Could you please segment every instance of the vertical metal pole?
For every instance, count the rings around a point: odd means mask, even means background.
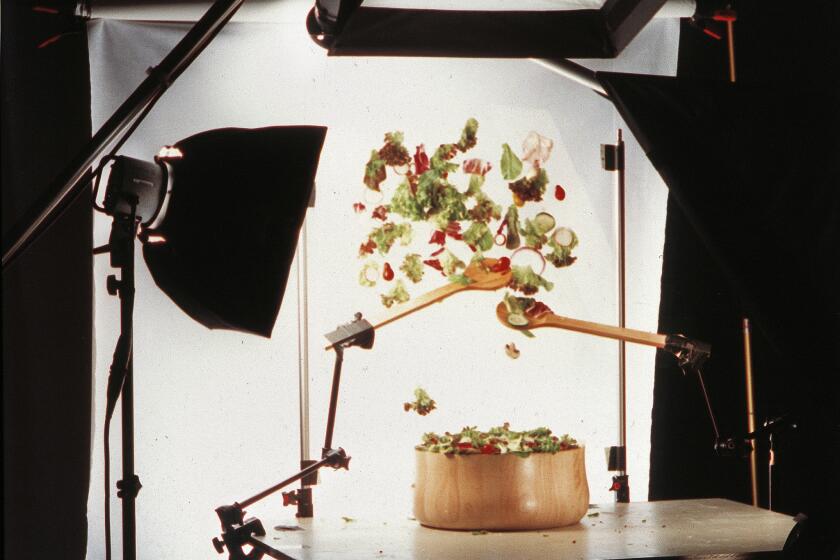
[[[768,439],[769,443],[768,477],[768,510],[772,510],[773,484],[773,471],[775,463],[775,455],[773,437],[773,433],[771,432]]]
[[[133,388],[133,357],[128,361],[121,398],[122,446],[123,447],[122,464],[123,481],[133,481],[136,476],[134,462],[134,425]],[[130,488],[122,489],[122,524],[123,546],[123,560],[136,560],[136,495]]]
[[[622,130],[618,129],[617,145],[605,144],[601,146],[602,154],[602,165],[605,170],[617,172],[616,220],[617,262],[617,277],[618,323],[621,328],[625,328],[626,322],[626,251],[625,240],[626,226],[625,189],[625,146],[623,141]],[[608,470],[619,473],[612,477],[611,491],[615,491],[615,500],[619,503],[626,503],[630,502],[629,491],[629,478],[627,474],[626,393],[626,344],[622,338],[619,342],[618,385],[618,431],[619,445],[610,447],[608,451]]]
[[[754,433],[756,429],[754,402],[754,393],[753,376],[751,352],[751,341],[750,324],[749,319],[745,317],[742,322],[743,328],[744,357],[745,363],[746,396],[748,433]],[[753,445],[749,455],[749,465],[752,505],[758,507],[757,464],[756,450]]]
[[[308,352],[309,348],[308,333],[308,236],[306,219],[303,220],[299,236],[296,256],[298,308],[298,343],[299,365],[299,413],[301,469],[305,469],[314,463],[310,456],[310,438],[309,367]],[[311,476],[301,478],[298,494],[297,511],[296,516],[302,518],[311,518],[314,514],[311,486],[317,483],[317,471]],[[313,198],[309,203],[312,207]]]
[[[730,82],[734,83],[736,80],[735,53],[734,38],[734,23],[733,19],[727,19],[726,23],[727,27],[728,55],[729,53],[729,68]]]
[[[133,209],[131,216],[114,217],[114,228],[121,228],[119,236],[112,235],[111,243],[118,246],[112,246],[112,265],[117,264],[121,272],[117,291],[120,298],[121,314],[120,312],[121,332],[128,337],[130,349],[126,364],[124,382],[121,390],[122,478],[117,484],[118,495],[122,500],[122,516],[123,560],[136,560],[136,497],[140,487],[139,479],[135,472],[133,376],[133,316],[135,293],[135,239],[137,224]]]
[[[625,259],[626,255],[625,234],[626,230],[625,217],[625,178],[624,143],[621,129],[619,129],[617,146],[618,168],[617,172],[618,194],[618,226],[617,230],[618,240],[618,325],[622,328],[626,328],[626,264]],[[623,450],[624,462],[619,473],[620,477],[626,475],[626,447],[627,443],[626,436],[626,345],[624,340],[619,340],[619,418],[620,428],[619,445]]]
[[[304,220],[301,228],[296,257],[297,262],[298,326],[299,380],[299,412],[300,434],[300,454],[302,462],[310,460],[309,376],[308,343],[308,282],[307,249],[308,238],[306,220]]]

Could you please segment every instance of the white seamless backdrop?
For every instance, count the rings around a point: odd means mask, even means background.
[[[475,156],[497,162],[501,142],[516,148],[531,129],[556,140],[548,172],[567,188],[567,201],[545,203],[561,224],[574,228],[581,241],[575,266],[549,273],[557,287],[542,298],[561,315],[614,324],[617,316],[614,175],[601,170],[599,144],[615,142],[616,129],[624,126],[607,100],[526,60],[330,58],[307,37],[303,23],[306,5],[290,3],[291,17],[301,24],[230,24],[167,93],[122,150],[124,154],[149,160],[160,147],[209,128],[321,123],[329,128],[318,174],[316,207],[308,213],[311,416],[313,457],[322,444],[334,354],[322,350],[323,335],[358,312],[379,312],[379,290],[359,287],[357,249],[371,225],[353,212],[352,204],[366,196],[360,180],[370,150],[380,145],[384,131],[403,130],[408,145],[452,142],[469,116],[481,122]],[[617,443],[617,343],[551,329],[530,340],[497,324],[493,311],[502,293],[463,293],[379,331],[373,351],[350,349],[346,354],[334,443],[353,455],[350,472],[324,471],[314,493],[316,516],[386,518],[411,516],[411,486],[414,476],[413,447],[423,432],[460,429],[464,424],[488,427],[508,420],[519,429],[545,425],[585,442],[592,501],[612,501],[603,448]],[[202,328],[185,315],[156,287],[142,262],[137,268],[135,331],[136,439],[137,471],[144,485],[137,502],[140,558],[205,558],[212,554],[209,541],[218,531],[214,508],[249,496],[298,470],[298,408],[297,287],[293,272],[272,339]],[[628,132],[628,327],[656,330],[666,189]],[[100,125],[187,30],[186,25],[94,21],[89,28],[94,128]],[[96,259],[96,392],[94,464],[89,505],[89,558],[104,558],[101,429],[108,367],[118,332],[118,303],[104,291],[104,278],[112,272],[105,255]],[[629,467],[632,499],[646,500],[654,352],[648,348],[628,348]],[[615,61],[585,61],[592,68],[662,74],[675,72],[678,31],[677,21],[656,21]],[[426,417],[403,413],[402,406],[419,384],[438,401],[439,410]],[[249,510],[271,526],[294,515],[277,496]],[[112,479],[119,479],[119,409],[112,430]],[[112,490],[115,550],[121,545],[119,503]],[[99,215],[94,226],[96,242],[105,243],[111,222]],[[504,344],[514,340],[523,353],[515,362],[505,356]],[[424,291],[436,285],[431,279],[421,285]]]

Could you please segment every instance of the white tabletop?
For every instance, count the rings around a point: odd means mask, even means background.
[[[781,550],[794,522],[791,517],[722,499],[704,499],[594,505],[579,524],[563,528],[539,531],[478,533],[440,530],[427,528],[408,518],[387,520],[365,519],[346,520],[324,514],[317,518],[272,523],[263,519],[267,534],[260,540],[285,554],[300,560],[380,558],[407,559],[564,559],[613,559],[687,557],[706,558],[719,555],[738,555]],[[282,526],[299,526],[301,530],[277,530],[278,523]]]

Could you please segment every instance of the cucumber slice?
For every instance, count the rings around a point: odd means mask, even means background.
[[[514,313],[508,315],[508,321],[510,325],[517,326],[528,326],[529,320],[522,314]]]
[[[556,244],[562,247],[568,247],[573,245],[575,240],[575,236],[574,232],[570,229],[565,227],[559,227],[554,233],[552,237]]]
[[[554,217],[550,214],[546,212],[540,212],[535,216],[534,221],[535,226],[543,233],[547,232],[554,228],[556,223]]]

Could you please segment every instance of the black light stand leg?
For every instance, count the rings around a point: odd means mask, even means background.
[[[122,448],[122,465],[123,479],[117,482],[118,495],[123,501],[122,515],[123,555],[123,560],[136,560],[136,498],[141,486],[139,478],[135,472],[134,461],[134,420],[133,393],[133,360],[130,360],[127,370],[121,398]]]

